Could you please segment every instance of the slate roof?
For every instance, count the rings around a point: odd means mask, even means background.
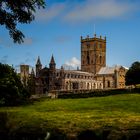
[[[115,69],[116,70],[119,70],[121,67],[125,69],[129,69],[128,68],[123,66],[117,65],[112,67],[105,66],[107,67],[102,67],[98,73],[99,74],[114,74]]]

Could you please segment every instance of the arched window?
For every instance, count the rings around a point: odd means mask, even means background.
[[[94,89],[96,89],[96,84],[94,82]]]
[[[90,84],[88,82],[87,84],[87,89],[91,88],[90,87]]]
[[[102,58],[101,54],[99,58],[100,60],[100,65],[102,62]]]
[[[100,89],[102,89],[102,84],[100,82]]]
[[[107,82],[108,87],[110,87],[110,81]]]
[[[87,53],[87,64],[91,64],[90,63],[89,51]]]

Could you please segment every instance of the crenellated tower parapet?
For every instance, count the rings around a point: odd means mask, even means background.
[[[81,36],[81,43],[92,41],[106,42],[106,36],[104,37],[101,36],[101,34],[98,38],[96,35],[95,33],[94,36],[90,38],[88,34],[87,37],[83,38],[83,36]]]

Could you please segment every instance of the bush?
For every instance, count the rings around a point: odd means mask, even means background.
[[[129,89],[131,90],[127,89],[117,89],[103,90],[86,91],[85,92],[81,91],[77,92],[65,93],[58,94],[58,98],[81,98],[96,97],[100,97],[114,95],[120,94],[135,93],[140,93],[140,88],[136,88],[134,89]]]
[[[0,62],[0,106],[10,106],[17,105],[23,102],[28,98],[29,98],[29,94],[23,86],[20,80],[20,78],[14,70],[13,68],[8,65],[4,64],[1,64]]]

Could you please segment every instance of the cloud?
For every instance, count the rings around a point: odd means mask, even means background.
[[[125,2],[120,2],[116,0],[99,0],[97,1],[93,0],[89,0],[83,4],[79,5],[77,5],[70,11],[65,15],[64,19],[67,21],[76,21],[74,22],[81,21],[87,21],[95,19],[110,19],[118,17],[121,17],[126,15],[134,11],[135,9],[135,5]]]
[[[55,18],[61,14],[62,13],[63,13],[65,6],[64,4],[55,4],[50,7],[47,7],[47,9],[44,9],[38,10],[35,16],[37,21],[40,21],[47,22]]]
[[[61,3],[56,3],[52,5],[45,10],[43,9],[38,11],[36,15],[36,19],[39,21],[47,22],[52,20],[54,19],[57,21],[63,21],[71,23],[72,22],[87,22],[96,19],[106,19],[119,18],[127,16],[134,13],[138,8],[137,3],[137,1],[132,3],[133,2],[128,1],[110,0],[83,0],[79,2],[77,1],[73,2],[68,0]]]
[[[80,67],[81,63],[80,64],[80,60],[79,60],[75,57],[74,57],[68,61],[66,61],[64,65],[63,65],[65,69],[77,69],[77,67]]]

